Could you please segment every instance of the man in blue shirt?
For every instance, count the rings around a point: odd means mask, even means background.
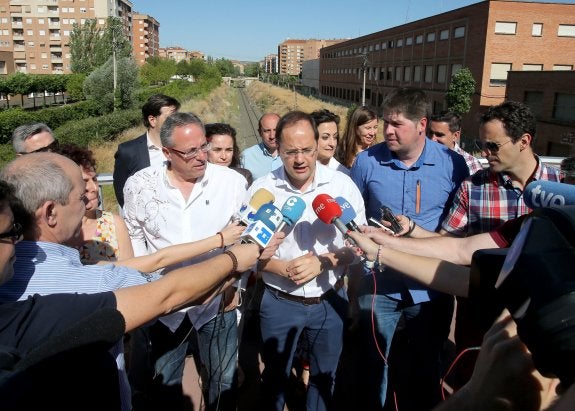
[[[259,119],[259,133],[262,141],[261,142],[246,149],[240,155],[241,166],[249,170],[252,174],[254,180],[278,168],[282,165],[282,161],[278,153],[278,147],[276,139],[276,127],[280,118],[278,114],[272,113],[266,113]]]
[[[361,192],[366,204],[366,215],[379,220],[381,206],[389,206],[393,213],[408,216],[419,225],[436,232],[449,208],[454,194],[462,180],[468,176],[468,169],[462,156],[443,146],[426,138],[426,130],[429,113],[429,99],[423,91],[409,87],[392,90],[383,103],[384,132],[385,142],[374,146],[359,154],[351,170],[351,176]],[[430,290],[392,270],[381,268],[360,279],[358,293],[360,334],[366,346],[360,352],[365,358],[365,364],[372,365],[361,375],[367,379],[360,385],[365,389],[366,409],[377,410],[384,407],[387,388],[387,357],[397,325],[403,316],[407,340],[406,345],[401,348],[413,365],[401,364],[402,369],[407,371],[407,379],[396,381],[392,388],[399,394],[400,408],[417,410],[430,409],[440,401],[440,351],[448,337],[453,309],[453,297]],[[372,310],[375,317],[375,336],[372,330]]]

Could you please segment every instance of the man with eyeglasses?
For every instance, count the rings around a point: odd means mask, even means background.
[[[12,138],[12,144],[17,156],[37,152],[55,152],[58,148],[58,142],[55,138],[51,129],[45,123],[27,123],[18,127],[13,131]]]
[[[217,166],[208,162],[207,153],[210,148],[202,121],[192,113],[177,112],[166,118],[160,132],[162,151],[167,160],[164,164],[145,168],[128,178],[124,188],[124,216],[136,256],[145,255],[170,245],[199,240],[214,235],[231,222],[233,216],[240,208],[246,194],[247,182],[242,175],[229,168]],[[134,410],[147,409],[153,403],[167,409],[181,409],[183,405],[182,376],[190,339],[197,339],[200,359],[206,373],[202,378],[206,409],[235,410],[237,357],[237,315],[235,309],[224,312],[222,298],[218,296],[210,303],[193,307],[161,319],[149,327],[151,349],[150,353],[157,375],[150,387],[134,388],[143,391],[141,399],[134,399]],[[188,261],[191,264],[206,259],[205,255]],[[224,250],[215,250],[209,254],[214,255]]]
[[[288,382],[297,341],[303,332],[310,361],[310,375],[307,393],[307,410],[323,410],[333,408],[333,390],[336,370],[342,348],[343,331],[348,303],[341,281],[346,269],[354,259],[345,246],[342,234],[332,225],[321,222],[315,214],[312,202],[320,194],[327,194],[334,198],[340,196],[348,200],[357,213],[356,223],[365,223],[364,205],[359,192],[348,176],[317,162],[319,134],[311,115],[295,110],[283,116],[277,124],[276,140],[283,166],[254,181],[249,190],[247,198],[262,187],[274,194],[276,207],[281,207],[289,197],[297,196],[307,204],[303,214],[294,226],[287,229],[285,238],[274,256],[259,266],[265,286],[260,306],[260,324],[262,339],[262,358],[265,366],[262,376],[261,403],[258,409],[283,411],[285,402],[285,390]]]
[[[432,140],[444,145],[463,156],[469,169],[470,176],[476,172],[483,169],[481,164],[478,159],[461,148],[459,144],[461,133],[461,120],[460,116],[452,112],[443,112],[443,113],[430,116],[430,122],[428,128],[428,137]]]

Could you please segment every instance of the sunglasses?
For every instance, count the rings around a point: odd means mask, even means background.
[[[23,233],[23,229],[22,225],[18,223],[14,223],[12,227],[9,231],[2,233],[0,233],[0,239],[5,239],[9,238],[12,242],[16,242],[17,241],[21,238]]]
[[[504,143],[488,142],[484,142],[480,140],[475,140],[475,145],[478,150],[483,152],[483,151],[487,152],[488,151],[491,153],[497,153],[503,145],[504,145],[512,141],[511,139]]]
[[[20,153],[23,154],[27,154],[45,152],[56,152],[59,148],[59,144],[57,140],[54,140],[53,142],[46,146],[30,152],[24,153]]]

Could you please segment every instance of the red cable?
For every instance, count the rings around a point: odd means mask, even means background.
[[[446,399],[445,394],[443,387],[444,382],[445,380],[451,372],[456,363],[458,362],[463,355],[471,351],[479,351],[481,347],[475,346],[477,347],[470,347],[463,350],[459,353],[453,361],[442,379],[441,378],[440,384],[440,388],[442,396],[442,399],[444,400]]]

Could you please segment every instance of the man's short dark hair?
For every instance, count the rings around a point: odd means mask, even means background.
[[[300,121],[304,121],[308,122],[311,126],[313,130],[314,134],[314,139],[317,141],[319,138],[319,134],[315,123],[313,119],[310,114],[299,111],[291,111],[282,116],[279,121],[276,127],[276,139],[279,145],[281,142],[282,134],[284,128],[292,125]]]
[[[431,113],[430,108],[430,100],[426,93],[422,90],[417,88],[401,87],[392,90],[385,98],[382,105],[383,113],[400,114],[415,123],[416,122],[423,118],[429,118]]]
[[[522,103],[514,101],[507,101],[498,105],[490,107],[480,118],[480,126],[493,120],[497,120],[501,121],[506,132],[514,144],[520,139],[522,135],[527,133],[531,135],[531,144],[532,146],[536,136],[536,119],[530,108],[526,105]]]
[[[161,109],[164,107],[175,107],[178,111],[181,105],[177,100],[169,96],[161,94],[155,94],[150,96],[142,108],[143,123],[146,128],[151,127],[148,118],[150,116],[158,117],[161,113]]]
[[[449,132],[454,133],[461,130],[461,119],[459,115],[455,113],[448,111],[444,111],[439,114],[435,114],[430,117],[430,122],[428,123],[435,122],[444,122],[448,124]]]

